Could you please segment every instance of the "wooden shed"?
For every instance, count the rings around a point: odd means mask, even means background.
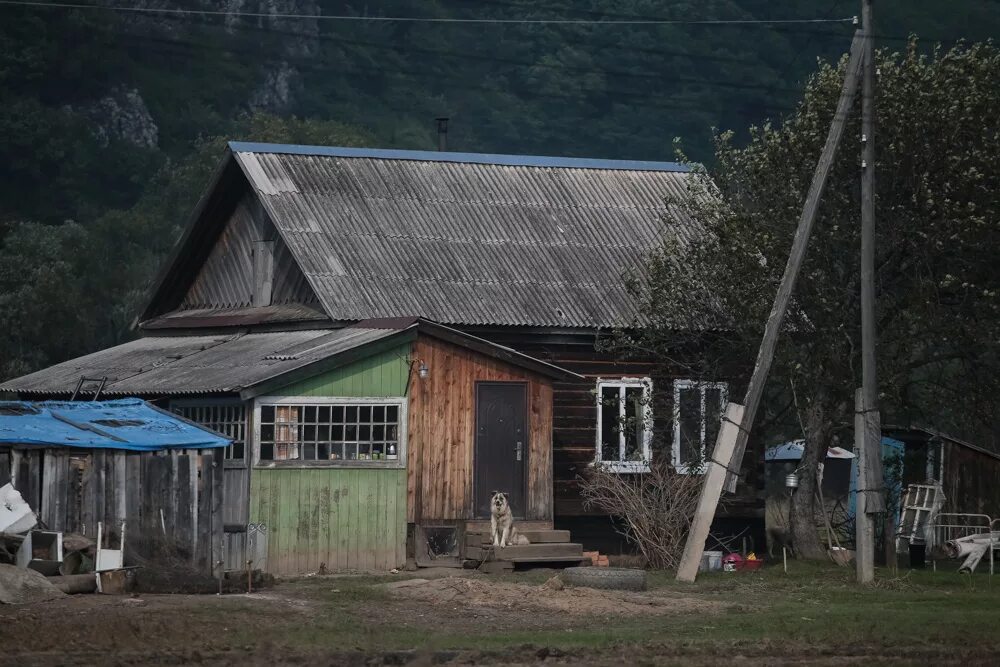
[[[553,527],[552,382],[579,376],[494,343],[416,317],[366,321],[336,329],[238,333],[234,335],[148,337],[27,376],[19,386],[36,393],[57,394],[75,387],[75,378],[107,376],[105,393],[161,397],[164,408],[226,434],[232,442],[211,474],[225,477],[218,495],[224,520],[222,555],[228,569],[241,569],[247,560],[274,574],[294,574],[319,570],[385,570],[402,566],[409,557],[424,562],[457,564],[464,555],[467,534],[489,524],[488,498],[493,489],[508,492],[515,515],[528,528],[549,530]],[[187,478],[170,478],[164,488],[187,485]]]
[[[904,444],[901,481],[903,490],[910,484],[939,484],[944,494],[943,513],[985,514],[995,519],[1000,519],[1000,454],[961,439],[927,427],[919,426],[885,426],[882,433]]]
[[[136,398],[97,402],[0,402],[0,485],[9,482],[20,492],[46,529],[96,538],[99,524],[103,524],[103,533],[118,543],[125,522],[127,563],[136,557],[154,559],[168,551],[171,558],[188,558],[195,570],[218,574],[214,565],[221,557],[223,545],[223,451],[230,441],[203,427],[157,409]]]

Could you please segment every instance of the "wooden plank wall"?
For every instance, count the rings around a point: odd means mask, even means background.
[[[943,490],[945,497],[944,511],[959,513],[977,513],[986,514],[995,519],[1000,519],[1000,460],[988,454],[945,440],[944,453],[944,469]],[[924,472],[918,469],[918,473]]]
[[[407,483],[408,521],[425,524],[440,521],[467,520],[473,518],[473,491],[475,408],[475,384],[479,381],[528,383],[528,475],[526,487],[527,503],[526,519],[552,521],[552,387],[548,380],[478,353],[427,337],[422,336],[414,344],[413,357],[425,363],[429,371],[428,377],[421,379],[414,373],[409,390],[408,477]]]
[[[168,452],[138,452],[110,450],[32,449],[0,449],[0,461],[7,460],[14,471],[13,482],[48,529],[83,534],[96,539],[98,521],[118,536],[120,521],[126,520],[126,560],[130,554],[147,558],[162,555],[165,545],[190,559],[200,571],[213,572],[215,561],[221,558],[223,527],[222,501],[223,496],[222,462],[223,450],[176,450]]]
[[[222,511],[225,528],[225,566],[226,570],[244,569],[246,558],[246,531],[249,520],[249,486],[250,468],[245,462],[225,461],[223,490],[224,498]]]
[[[387,570],[402,566],[405,561],[406,524],[406,471],[400,468],[330,468],[255,469],[251,480],[251,522],[266,524],[268,533],[267,570],[273,574],[284,575],[316,572],[323,563],[329,570]]]

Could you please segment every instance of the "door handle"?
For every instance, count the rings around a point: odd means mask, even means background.
[[[523,446],[522,441],[516,441],[516,461],[522,461],[522,450]]]

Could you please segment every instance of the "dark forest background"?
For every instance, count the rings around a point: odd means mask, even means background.
[[[669,160],[677,137],[691,158],[711,162],[713,128],[736,130],[738,142],[750,126],[781,118],[793,111],[818,60],[833,60],[847,49],[853,27],[850,23],[648,26],[372,23],[276,18],[273,14],[596,19],[845,18],[859,11],[854,0],[728,0],[654,1],[393,0],[355,4],[322,0],[131,0],[122,6],[216,10],[220,16],[193,16],[10,6],[0,6],[0,376],[9,377],[125,340],[150,278],[185,223],[227,139],[431,149],[437,146],[434,117],[450,116],[449,149],[461,151]],[[878,44],[901,49],[912,32],[926,44],[989,39],[1000,32],[1000,3],[993,0],[887,0],[879,2]],[[226,11],[268,14],[244,19]]]

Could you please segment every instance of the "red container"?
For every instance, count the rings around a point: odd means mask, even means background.
[[[750,560],[744,560],[746,559],[734,563],[736,570],[751,571],[762,569],[764,562],[762,559]]]

